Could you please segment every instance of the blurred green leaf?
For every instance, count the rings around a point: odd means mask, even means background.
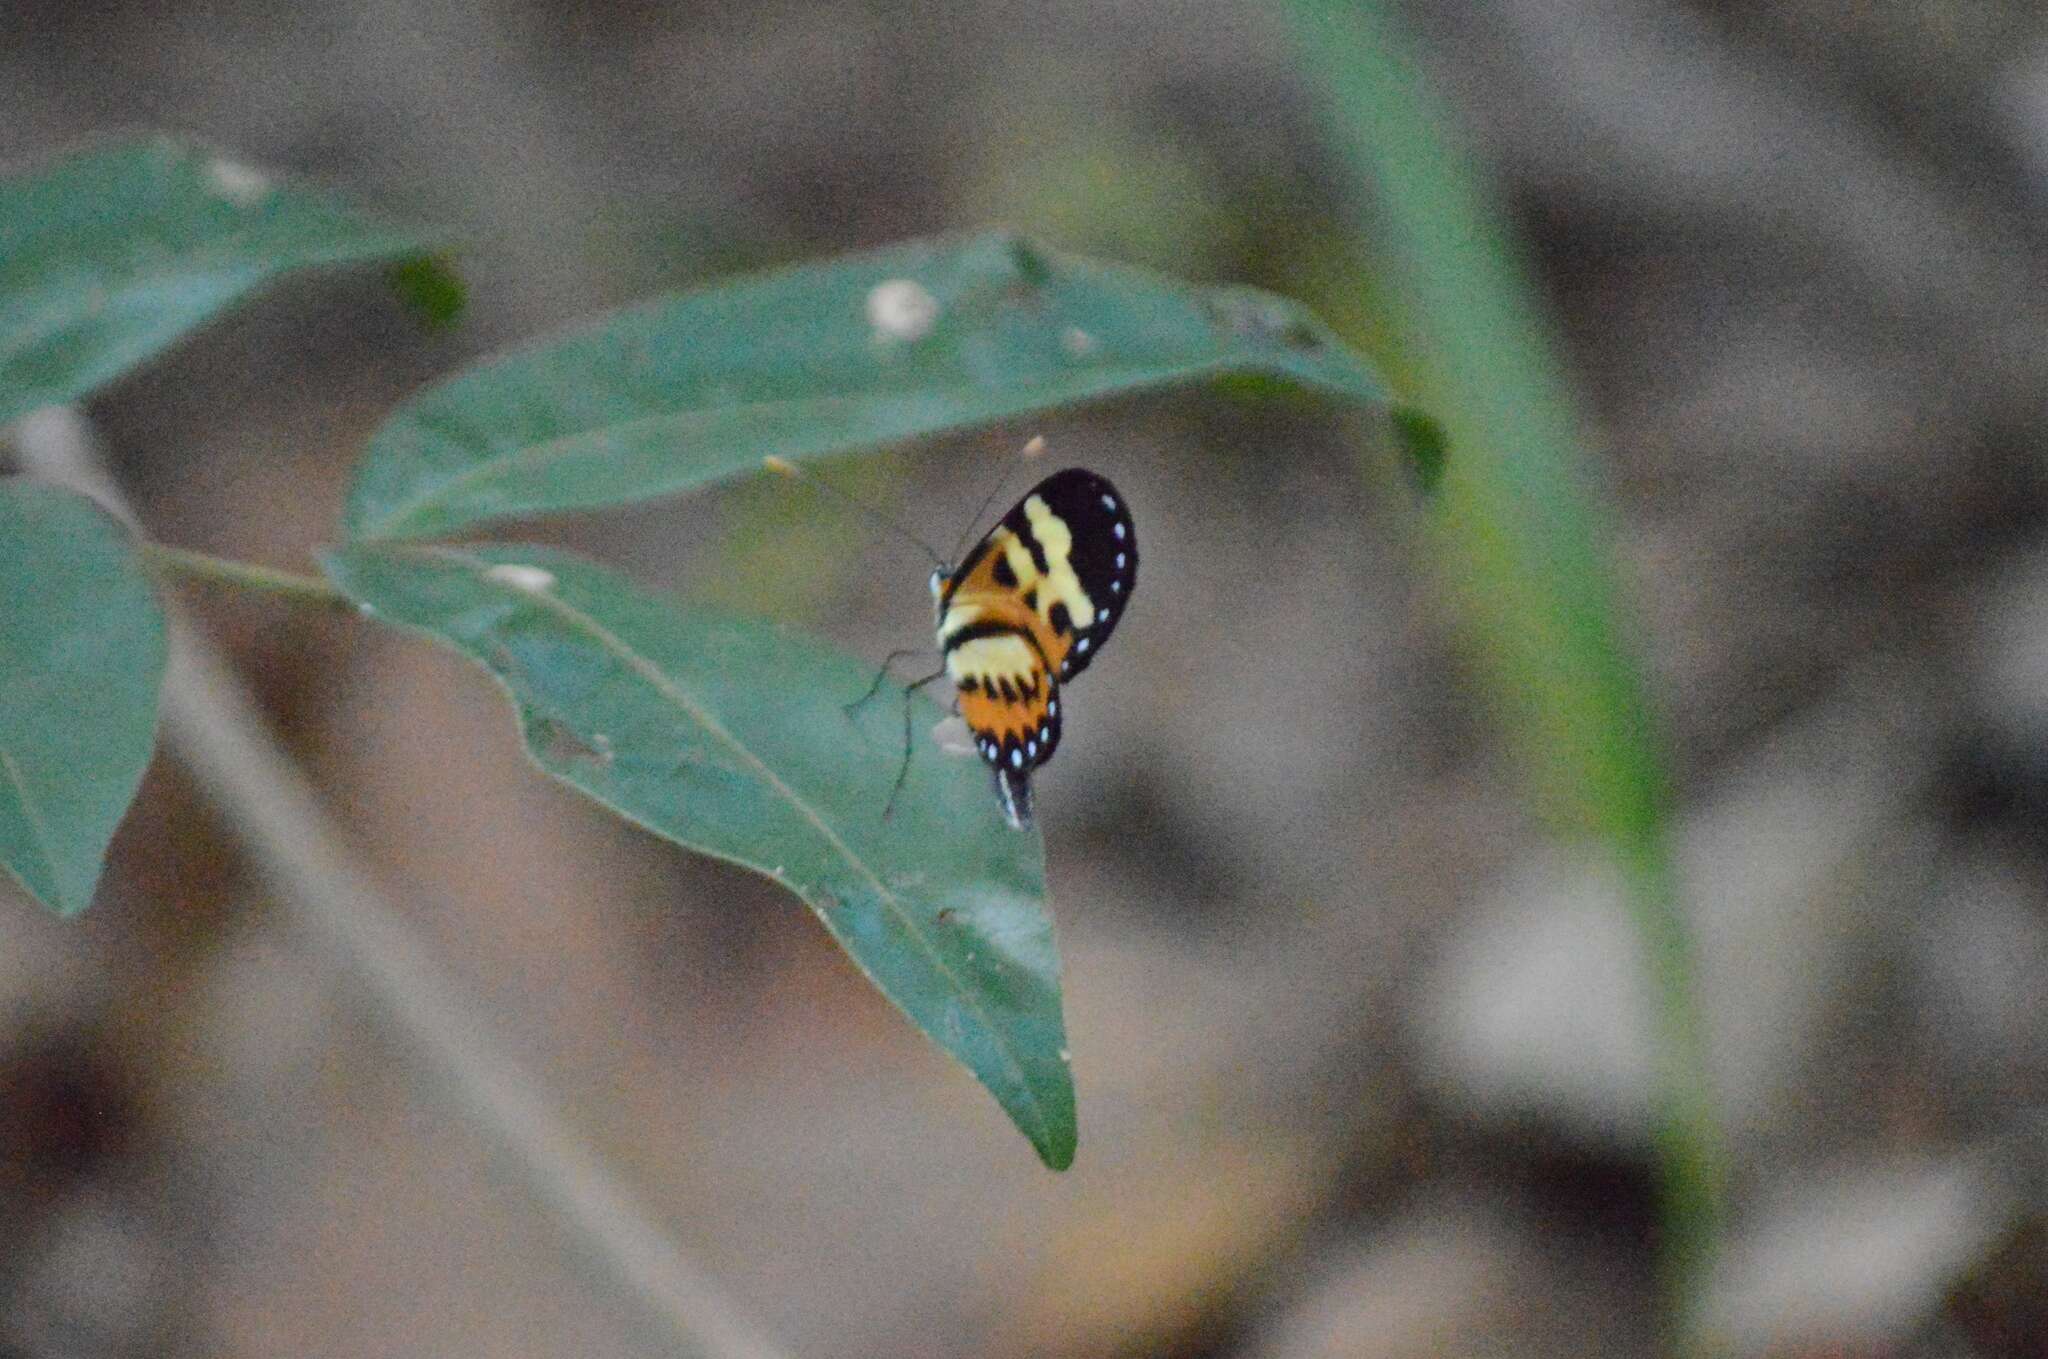
[[[1692,1322],[1719,1236],[1723,1193],[1720,1139],[1707,1073],[1690,928],[1682,912],[1668,845],[1669,785],[1613,559],[1611,519],[1590,487],[1581,444],[1583,423],[1539,300],[1482,171],[1458,144],[1452,116],[1418,67],[1391,6],[1354,0],[1283,0],[1279,7],[1358,212],[1371,221],[1370,244],[1385,261],[1380,310],[1406,349],[1412,388],[1442,420],[1441,434],[1458,452],[1443,474],[1435,541],[1438,568],[1456,594],[1504,732],[1522,758],[1537,810],[1565,838],[1604,849],[1624,875],[1658,1008],[1662,1260],[1680,1336]]]
[[[403,303],[431,330],[452,326],[460,317],[467,304],[467,291],[461,279],[447,260],[433,254],[420,254],[388,266],[386,273],[387,282]]]
[[[925,735],[943,710],[921,697],[912,708],[915,746],[908,782],[888,821],[880,814],[903,755],[902,691],[892,687],[850,715],[841,706],[860,697],[874,676],[867,665],[784,629],[652,598],[604,569],[557,552],[517,545],[467,549],[388,544],[331,552],[322,563],[334,582],[385,621],[423,631],[485,665],[514,696],[530,756],[546,771],[665,839],[763,872],[804,899],[867,976],[924,1031],[973,1071],[1052,1168],[1070,1165],[1076,1137],[1073,1089],[1064,1051],[1057,959],[1044,903],[1042,841],[1004,825],[981,761],[939,754]]]
[[[88,499],[60,488],[19,480],[0,481],[0,862],[33,895],[60,914],[76,914],[90,903],[109,841],[134,795],[152,754],[165,655],[164,619],[126,533]]]
[[[767,275],[614,313],[587,327],[492,360],[416,396],[374,436],[349,494],[344,523],[354,539],[430,537],[491,520],[642,500],[753,471],[770,454],[792,459],[853,450],[1121,393],[1237,373],[1273,374],[1342,399],[1377,403],[1385,391],[1371,369],[1298,304],[1252,289],[1207,289],[1043,250],[1006,233],[916,243]]]
[[[365,217],[323,193],[283,182],[210,148],[167,136],[96,145],[33,172],[0,179],[0,425],[37,406],[73,401],[144,362],[227,307],[284,272],[307,267],[416,255],[425,245],[421,235]]]
[[[1437,416],[1458,454],[1442,479],[1440,562],[1473,622],[1473,636],[1535,783],[1540,809],[1562,828],[1631,840],[1661,826],[1665,784],[1633,655],[1625,638],[1609,551],[1612,531],[1601,506],[1587,491],[1580,416],[1515,249],[1468,158],[1442,133],[1448,117],[1405,55],[1382,5],[1336,0],[1290,0],[1284,6],[1337,147],[1353,175],[1356,197],[1374,207],[1375,243],[1389,260],[1382,306],[1398,317],[1422,400]]]

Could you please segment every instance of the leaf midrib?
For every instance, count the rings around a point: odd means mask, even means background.
[[[807,396],[693,406],[589,427],[471,463],[461,472],[396,505],[361,526],[364,540],[377,539],[427,510],[446,507],[464,489],[515,469],[527,469],[585,453],[602,439],[624,437],[709,415],[736,416],[776,409],[821,409],[836,404],[856,405],[887,399],[961,400],[959,393],[975,390],[971,382]],[[1064,399],[1083,400],[1222,373],[1253,372],[1265,367],[1309,386],[1344,395],[1355,395],[1336,384],[1304,375],[1278,355],[1234,360],[1226,354],[1187,363],[1132,363],[1088,369],[1080,378],[1012,385],[1004,390],[1012,395],[1059,388]],[[920,432],[933,432],[984,418],[971,414],[921,426]],[[428,423],[412,413],[412,424]]]
[[[869,882],[882,903],[939,974],[971,1010],[1007,1064],[1018,1089],[1031,1108],[1041,1137],[1050,1134],[1049,1120],[1025,1068],[975,993],[953,972],[898,897],[868,863],[847,844],[810,803],[776,775],[773,770],[658,667],[594,617],[564,601],[550,590],[526,590],[510,584],[498,587],[519,599],[537,602],[617,655],[646,683],[757,771],[760,778],[813,826],[826,843]],[[494,563],[454,548],[436,546],[394,549],[451,562],[474,571],[478,580],[492,584],[486,573]]]

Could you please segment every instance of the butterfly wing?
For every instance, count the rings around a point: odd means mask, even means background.
[[[958,684],[961,716],[971,731],[977,751],[994,769],[998,792],[1007,820],[1021,830],[1031,821],[1030,776],[1033,770],[1050,759],[1061,739],[1059,689],[1027,634],[1004,632],[970,638],[948,656]]]
[[[1075,467],[1053,475],[1027,494],[1002,522],[1029,545],[1034,566],[1044,562],[1036,607],[1050,634],[1047,657],[1062,681],[1070,681],[1090,665],[1121,619],[1134,589],[1138,556],[1133,524],[1122,497],[1104,477]]]
[[[1134,526],[1122,497],[1107,479],[1080,467],[1054,473],[1025,495],[975,548],[943,588],[942,606],[971,601],[987,606],[998,600],[1015,600],[1033,619],[1032,631],[1057,678],[1069,681],[1087,668],[1121,620],[1134,589],[1138,555]]]
[[[1030,822],[1030,772],[1051,758],[1060,733],[1060,685],[1085,670],[1120,620],[1134,587],[1137,552],[1131,521],[1121,497],[1105,478],[1076,467],[1052,475],[1028,493],[989,533],[940,587],[938,639],[959,692],[960,710],[984,759],[993,766],[1005,816],[1020,829]]]

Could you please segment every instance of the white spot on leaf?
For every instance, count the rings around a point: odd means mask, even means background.
[[[554,585],[556,577],[552,573],[542,568],[523,564],[501,563],[488,568],[483,574],[487,580],[529,593],[542,593]]]
[[[214,188],[225,198],[241,206],[249,206],[261,201],[271,188],[271,181],[264,173],[252,167],[229,159],[221,158],[213,161],[208,170],[208,176]]]
[[[977,744],[965,721],[956,714],[939,721],[931,729],[931,739],[947,755],[962,756],[974,753]]]
[[[879,339],[895,341],[914,341],[925,337],[934,329],[940,312],[939,303],[923,285],[908,279],[891,279],[878,284],[869,292],[866,301],[867,320]]]

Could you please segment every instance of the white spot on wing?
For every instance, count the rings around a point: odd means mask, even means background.
[[[1116,509],[1116,502],[1112,496],[1106,494],[1101,497],[1104,508],[1112,512]]]
[[[1053,700],[1048,703],[1047,714],[1056,718],[1058,711],[1058,704],[1057,700]]]
[[[1123,522],[1119,522],[1114,525],[1114,535],[1119,540],[1125,539],[1126,535],[1126,528]]]
[[[1022,749],[1017,747],[1011,747],[1011,762],[1012,766],[1021,768],[1022,762],[1024,757]]]
[[[1127,555],[1121,552],[1117,554],[1116,561],[1117,568],[1121,569],[1125,567],[1127,563]]]
[[[1112,582],[1112,593],[1120,594],[1122,585],[1120,579]],[[1105,618],[1108,612],[1105,609]]]
[[[867,318],[878,340],[912,341],[924,338],[935,328],[940,309],[938,302],[924,286],[911,279],[889,279],[878,284],[867,294],[866,305]]]
[[[1035,760],[1038,752],[1038,747],[1036,741],[1034,740],[1027,743],[1026,750],[1026,754]]]
[[[1085,653],[1089,650],[1090,644],[1090,638],[1083,637],[1077,641],[1075,648],[1077,653]]]

